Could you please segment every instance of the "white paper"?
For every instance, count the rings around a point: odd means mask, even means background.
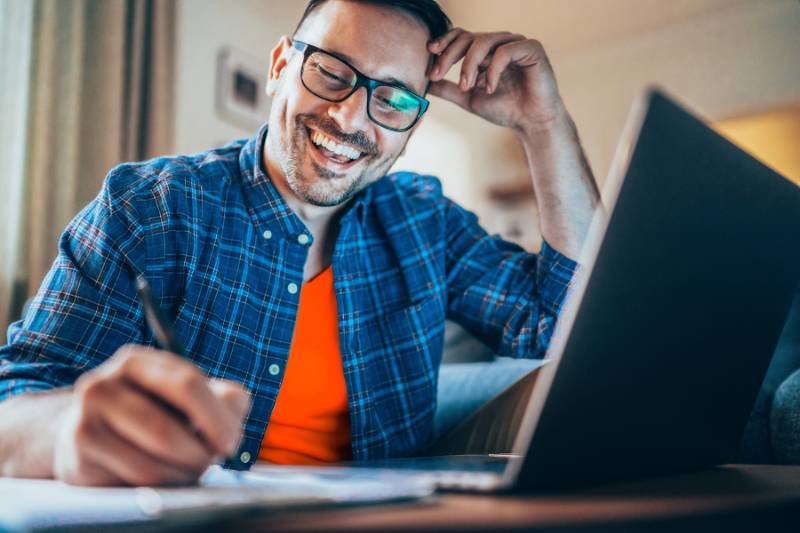
[[[344,503],[350,504],[421,498],[432,494],[433,486],[407,478],[373,473],[348,474],[351,469],[287,467],[273,466],[261,467],[257,465],[254,472],[236,472],[213,465],[203,474],[199,486],[180,488],[92,488],[71,486],[58,481],[0,478],[0,528],[15,531],[34,531],[42,528],[176,519],[181,520],[200,521],[209,516],[237,512],[245,508],[284,509],[292,507]]]

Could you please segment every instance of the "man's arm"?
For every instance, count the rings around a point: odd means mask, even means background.
[[[246,391],[238,384],[210,379],[188,360],[131,343],[143,343],[144,322],[133,281],[133,272],[146,272],[150,260],[161,265],[161,278],[167,278],[161,257],[147,258],[147,236],[139,223],[143,217],[132,211],[134,202],[125,170],[110,175],[100,195],[70,223],[60,242],[58,257],[24,320],[9,327],[9,344],[0,348],[0,474],[29,477],[54,477],[80,485],[151,485],[193,482],[212,461],[235,450],[249,402]]]
[[[540,212],[540,225],[544,239],[558,251],[572,258],[577,258],[599,199],[598,189],[580,144],[576,129],[560,97],[552,68],[540,42],[507,32],[477,34],[455,28],[429,44],[429,51],[439,55],[429,75],[433,81],[430,91],[495,124],[511,128],[520,140],[524,149]],[[443,79],[451,67],[463,58],[459,84]]]
[[[240,385],[225,381],[208,379],[191,363],[171,354],[140,346],[129,345],[122,348],[104,364],[80,376],[74,387],[19,395],[0,404],[0,476],[55,478],[81,485],[154,485],[191,483],[196,480],[217,456],[226,456],[235,452],[241,432],[241,424],[249,405],[246,392]]]
[[[53,421],[62,420],[71,396],[71,389],[59,389],[51,391],[22,394],[8,399],[0,403],[0,469],[0,476],[40,478],[53,478],[53,455],[58,424]]]
[[[541,358],[545,355],[561,309],[577,267],[575,262],[553,249],[546,241],[538,254],[528,253],[520,247],[497,236],[491,236],[480,226],[475,215],[445,198],[447,293],[447,316],[461,325],[499,355],[520,358]]]
[[[81,485],[145,485],[184,484],[194,482],[218,456],[228,456],[236,450],[241,432],[241,424],[249,406],[247,393],[240,385],[225,381],[207,379],[197,367],[175,355],[131,344],[122,348],[105,363],[81,376],[73,387],[19,395],[0,403],[0,476],[54,478]]]

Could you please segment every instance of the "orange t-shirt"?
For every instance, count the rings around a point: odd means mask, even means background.
[[[283,381],[262,442],[258,458],[274,463],[289,464],[314,464],[347,460],[352,457],[348,403],[338,338],[338,321],[332,268],[329,267],[302,286],[293,339]]]

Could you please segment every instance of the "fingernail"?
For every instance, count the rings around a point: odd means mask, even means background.
[[[466,74],[462,74],[460,78],[460,86],[462,90],[466,90],[467,88],[467,79]]]
[[[431,72],[431,77],[433,78],[438,76],[439,72],[439,67],[434,67]]]

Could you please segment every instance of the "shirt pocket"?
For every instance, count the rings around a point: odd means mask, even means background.
[[[371,391],[370,395],[378,412],[383,414],[395,428],[405,428],[408,433],[394,444],[408,449],[395,451],[402,453],[411,450],[422,441],[427,439],[436,406],[436,385],[443,344],[444,322],[444,307],[439,299],[428,299],[379,317],[377,326],[381,347],[374,362],[376,368],[382,377],[380,385]]]
[[[402,377],[406,380],[416,379],[423,374],[429,374],[437,368],[441,360],[444,328],[444,305],[438,298],[430,298],[377,317],[378,324],[386,354],[394,359],[403,371]]]

